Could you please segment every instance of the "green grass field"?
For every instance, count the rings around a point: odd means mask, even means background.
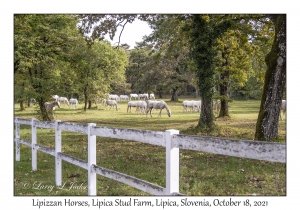
[[[180,150],[180,193],[191,195],[274,195],[286,196],[286,164],[239,158],[187,150]],[[147,130],[163,131],[169,129],[179,129],[181,134],[208,135],[203,133],[197,133],[194,128],[197,124],[200,114],[196,112],[182,112],[182,101],[170,103],[169,99],[165,99],[172,111],[172,117],[168,117],[164,109],[162,113],[162,118],[158,118],[158,110],[153,110],[153,117],[137,114],[133,108],[132,113],[127,113],[127,102],[119,103],[119,111],[113,110],[105,110],[104,106],[99,106],[85,112],[82,110],[83,104],[79,104],[79,108],[75,110],[70,108],[63,103],[60,109],[56,107],[55,118],[65,122],[72,122],[81,124],[94,123],[98,126],[107,126],[119,128],[131,128]],[[36,172],[31,171],[31,149],[21,144],[21,161],[14,163],[14,195],[87,195],[87,171],[63,161],[63,187],[55,187],[54,157],[38,151],[38,168]],[[165,186],[165,148],[157,146],[131,141],[125,141],[101,137],[97,137],[97,165],[139,178],[161,186]],[[231,118],[216,119],[215,123],[218,125],[218,129],[209,135],[237,139],[253,139],[260,101],[235,101],[229,104]],[[62,131],[62,152],[87,161],[87,136],[82,134]],[[105,196],[112,195],[148,195],[148,194],[121,183],[97,175],[97,194]],[[54,148],[54,130],[37,128],[37,143],[44,146]],[[15,104],[14,116],[27,119],[36,118],[33,106],[25,111],[19,111],[19,105]],[[276,142],[286,142],[286,121],[284,116],[282,121],[279,121],[279,134]],[[21,125],[21,138],[30,141],[31,130],[29,126]]]

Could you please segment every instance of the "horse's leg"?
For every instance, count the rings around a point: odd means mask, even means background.
[[[149,108],[145,111],[146,117],[148,117]]]
[[[162,108],[160,108],[160,111],[158,116],[161,117]]]

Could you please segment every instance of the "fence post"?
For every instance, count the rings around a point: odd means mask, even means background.
[[[20,138],[20,125],[18,121],[18,117],[16,118],[15,119],[15,124],[16,128],[15,126],[16,134],[16,161],[20,161],[20,142],[19,144],[20,140],[19,142]]]
[[[97,187],[96,179],[96,175],[97,175],[93,169],[92,165],[95,164],[96,166],[96,137],[95,135],[91,135],[91,128],[97,125],[94,123],[88,123],[88,195],[97,195],[97,191],[96,187]]]
[[[56,186],[61,186],[62,184],[62,161],[60,157],[59,158],[59,154],[61,151],[61,143],[62,145],[61,138],[61,129],[59,129],[58,124],[62,120],[56,120],[55,123],[55,180]]]
[[[166,130],[165,134],[166,146],[166,195],[171,195],[174,193],[179,193],[179,148],[177,148],[173,147],[173,142],[172,144],[173,138],[177,137],[176,136],[175,134],[179,134],[179,130],[169,129],[171,130]]]
[[[37,119],[33,118],[32,117],[31,123],[32,139],[32,147],[31,145],[32,149],[32,171],[36,171],[37,169],[37,151],[36,149],[37,137],[35,121]]]

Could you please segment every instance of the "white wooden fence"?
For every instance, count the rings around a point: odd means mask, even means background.
[[[128,129],[123,129],[107,127],[100,127],[93,123],[89,123],[84,125],[58,121],[52,122],[43,122],[33,119],[29,120],[16,118],[14,119],[16,135],[14,139],[16,143],[16,161],[20,161],[20,144],[26,145],[32,148],[32,171],[37,170],[37,149],[55,157],[55,178],[56,186],[61,186],[62,182],[62,160],[66,161],[85,169],[88,171],[88,195],[97,195],[96,182],[96,175],[98,174],[108,178],[116,180],[153,195],[180,195],[179,188],[179,149],[185,149],[238,157],[286,163],[286,145],[281,143],[266,142],[247,140],[237,140],[222,138],[187,135],[181,135],[178,130],[166,130],[165,132],[144,130]],[[143,180],[115,171],[101,167],[96,164],[96,136],[107,137],[125,140],[130,140],[166,147],[166,187],[159,186]],[[61,152],[61,145],[62,141],[61,132],[63,130],[87,134],[88,138],[88,162]],[[55,149],[48,148],[37,144],[36,131],[36,127],[43,128],[55,129]],[[20,124],[31,125],[32,141],[29,142],[20,138]]]

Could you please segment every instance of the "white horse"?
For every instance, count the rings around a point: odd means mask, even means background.
[[[183,112],[188,110],[186,109],[189,107],[191,112],[192,108],[193,110],[194,105],[194,101],[190,101],[186,100],[185,101],[184,100],[182,104],[183,108]]]
[[[78,100],[74,98],[71,98],[69,101],[70,104],[74,105],[74,108],[77,109],[78,105]]]
[[[129,108],[130,110],[130,114],[131,112],[131,108],[133,107],[137,107],[137,101],[129,101],[128,103],[127,112],[128,113]]]
[[[190,110],[190,111],[194,111],[194,108],[196,108],[199,113],[201,109],[201,99],[200,101],[196,101],[192,100],[192,101],[185,100],[185,102],[184,100],[182,104],[183,108],[183,112],[188,110],[187,109],[189,106]]]
[[[149,97],[149,99],[155,99],[155,96],[152,92]]]
[[[45,102],[45,105],[44,103],[47,112],[52,112],[52,119],[54,119],[54,114],[55,106],[59,106],[57,107],[60,108],[60,102],[58,101],[54,101],[52,102]]]
[[[147,104],[146,101],[142,101],[140,100],[136,102],[136,111],[137,113],[139,109],[140,112],[138,113],[144,114],[147,108]]]
[[[117,102],[116,100],[106,100],[105,103],[106,110],[107,110],[107,106],[110,106],[110,109],[113,105],[114,106],[116,107],[116,111],[118,111],[118,107]]]
[[[128,95],[120,95],[120,101],[124,100],[125,102],[126,100],[129,101],[129,99]]]
[[[113,100],[120,101],[120,97],[117,95],[111,94],[108,96],[108,100]]]
[[[59,98],[59,96],[58,95],[52,95],[52,99],[53,97],[57,102]]]
[[[139,101],[141,99],[148,100],[149,98],[149,97],[148,93],[143,93],[145,94],[139,94],[138,97]]]
[[[138,95],[136,94],[130,94],[130,100],[133,98],[135,98],[135,100],[138,99]]]
[[[197,101],[194,102],[194,108],[195,106],[198,111],[199,113],[201,110],[201,100]]]
[[[69,102],[67,98],[65,97],[60,97],[59,96],[58,101],[62,102],[67,103],[68,107],[69,106]]]
[[[150,110],[150,115],[152,118],[152,110],[155,109],[160,109],[160,111],[158,117],[161,117],[162,108],[163,109],[165,108],[167,111],[168,116],[171,117],[171,111],[168,106],[166,102],[164,101],[152,101],[148,100],[147,102],[147,106],[146,117],[148,117],[148,113]]]

